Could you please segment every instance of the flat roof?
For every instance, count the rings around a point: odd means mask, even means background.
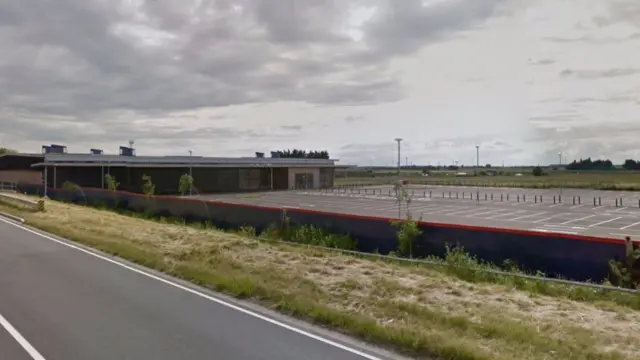
[[[61,166],[74,166],[83,167],[102,166],[145,167],[153,166],[158,167],[183,167],[187,166],[192,167],[335,167],[336,159],[279,158],[237,157],[239,158],[223,157],[179,156],[132,156],[93,154],[51,154],[42,155],[45,160],[31,166],[36,167],[40,167],[48,165]]]

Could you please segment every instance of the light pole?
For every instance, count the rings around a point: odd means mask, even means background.
[[[401,165],[401,141],[404,140],[400,138],[396,138],[395,140],[397,143],[397,172],[398,178],[400,177]]]
[[[476,145],[477,154],[476,159],[476,170],[479,176],[479,153],[480,145]],[[476,197],[477,201],[478,204],[479,202],[479,184],[478,184]]]
[[[562,165],[562,152],[560,152],[558,153],[559,159],[559,165]]]
[[[189,195],[192,196],[192,185],[193,181],[192,170],[192,159],[191,159],[193,151],[191,150],[189,150],[189,158],[190,156],[189,163],[189,172],[190,182]]]

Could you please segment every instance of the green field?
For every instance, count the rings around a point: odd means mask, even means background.
[[[460,170],[472,176],[462,177],[454,176],[459,171],[433,171],[430,176],[422,176],[419,171],[402,170],[400,178],[409,180],[413,183],[417,183],[434,185],[498,187],[547,188],[584,188],[604,190],[640,190],[640,172],[625,171],[591,172],[552,171],[543,176],[533,176],[530,169],[515,170],[511,168],[502,175],[488,176],[473,176],[473,170]],[[385,170],[385,173],[375,172],[368,176],[364,176],[360,173],[351,174],[347,172],[337,173],[335,180],[336,185],[353,184],[386,184],[394,182],[399,178]],[[522,176],[515,176],[518,172]]]

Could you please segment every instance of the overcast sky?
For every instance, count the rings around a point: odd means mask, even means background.
[[[254,152],[290,148],[325,149],[342,163],[388,165],[396,160],[395,137],[403,138],[403,162],[426,164],[473,163],[479,143],[481,163],[529,164],[557,162],[559,150],[569,157],[606,157],[618,162],[630,157],[640,158],[640,1],[631,0],[233,0],[0,0],[0,146],[36,153],[43,144],[58,143],[67,145],[70,152],[86,152],[95,146],[113,154],[133,139],[139,155],[193,154],[209,156],[252,156]]]

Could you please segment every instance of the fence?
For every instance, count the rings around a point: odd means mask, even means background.
[[[17,183],[10,181],[8,181],[0,180],[0,192],[5,191],[13,192],[16,191],[17,187]]]
[[[621,259],[626,255],[623,240],[590,237],[565,234],[544,233],[505,229],[420,222],[419,225],[423,233],[417,240],[413,250],[416,257],[431,255],[444,256],[446,244],[463,246],[470,254],[487,261],[501,263],[506,260],[515,261],[522,269],[532,271],[539,270],[551,276],[558,275],[577,281],[593,280],[600,281],[608,276],[608,260]],[[390,224],[390,219],[386,218],[339,214],[310,210],[234,204],[217,201],[205,201],[198,199],[163,196],[151,196],[99,189],[66,190],[60,189],[50,189],[47,194],[51,199],[90,205],[103,205],[148,213],[158,216],[183,218],[187,221],[208,221],[221,228],[235,228],[249,224],[260,231],[280,222],[286,215],[293,225],[311,225],[325,228],[332,232],[349,234],[357,240],[357,250],[365,252],[376,252],[386,254],[397,249],[396,228]],[[20,190],[28,193],[43,194],[42,187],[20,186]]]

